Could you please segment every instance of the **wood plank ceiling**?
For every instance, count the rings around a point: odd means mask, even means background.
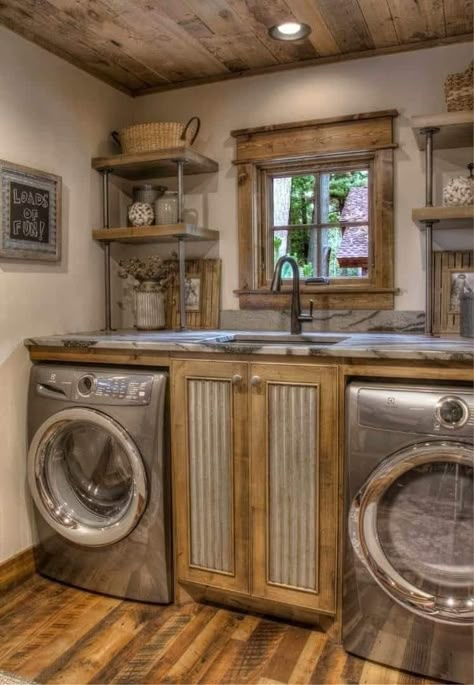
[[[431,46],[445,43],[472,40],[473,20],[473,0],[0,0],[0,23],[115,87],[134,95],[283,69]],[[313,30],[307,39],[293,43],[273,41],[266,30],[277,23],[296,20],[309,24]]]

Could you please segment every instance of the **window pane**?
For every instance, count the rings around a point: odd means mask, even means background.
[[[288,245],[288,230],[275,230],[273,233],[273,259],[275,264],[281,256],[287,255]]]
[[[369,199],[368,195],[369,175],[368,169],[332,171],[272,178],[273,222],[273,267],[280,256],[287,254],[293,256],[298,263],[301,277],[306,278],[318,276],[333,279],[366,277],[368,273],[369,229]],[[282,278],[291,278],[291,267],[285,266]],[[295,226],[290,230],[283,230],[287,226]],[[331,223],[334,227],[322,227]],[[368,222],[360,225],[356,222]],[[314,228],[315,223],[321,227]]]
[[[322,173],[320,177],[321,217],[321,223],[332,223],[364,221],[368,221],[368,170],[347,171]]]
[[[273,226],[279,226],[294,225],[314,223],[317,219],[315,215],[315,199],[316,179],[314,175],[303,175],[297,176],[278,177],[273,179]]]
[[[368,250],[369,244],[367,227],[355,226],[350,226],[343,228],[336,226],[330,228],[315,230],[314,269],[316,275],[327,277],[331,279],[363,277],[367,276],[368,268]]]

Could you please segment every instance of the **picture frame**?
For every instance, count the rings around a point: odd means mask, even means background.
[[[2,160],[0,160],[0,259],[27,260],[42,262],[58,262],[61,258],[61,219],[62,177],[53,174]]]
[[[451,268],[447,270],[447,277],[445,280],[445,301],[448,314],[460,314],[460,296],[464,289],[468,292],[474,292],[474,267],[458,267],[456,268]]]
[[[186,277],[185,294],[185,308],[186,312],[199,312],[201,308],[201,276],[192,275]]]

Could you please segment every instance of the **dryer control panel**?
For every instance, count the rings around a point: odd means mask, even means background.
[[[358,419],[359,425],[377,429],[417,434],[448,436],[455,434],[460,437],[472,437],[474,426],[474,394],[467,387],[434,387],[422,386],[404,387],[395,385],[374,384],[365,386],[361,383],[357,393]]]

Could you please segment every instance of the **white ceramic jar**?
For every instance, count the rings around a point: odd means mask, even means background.
[[[156,223],[159,225],[163,225],[176,224],[178,221],[178,193],[174,191],[167,191],[156,201],[155,205]]]

